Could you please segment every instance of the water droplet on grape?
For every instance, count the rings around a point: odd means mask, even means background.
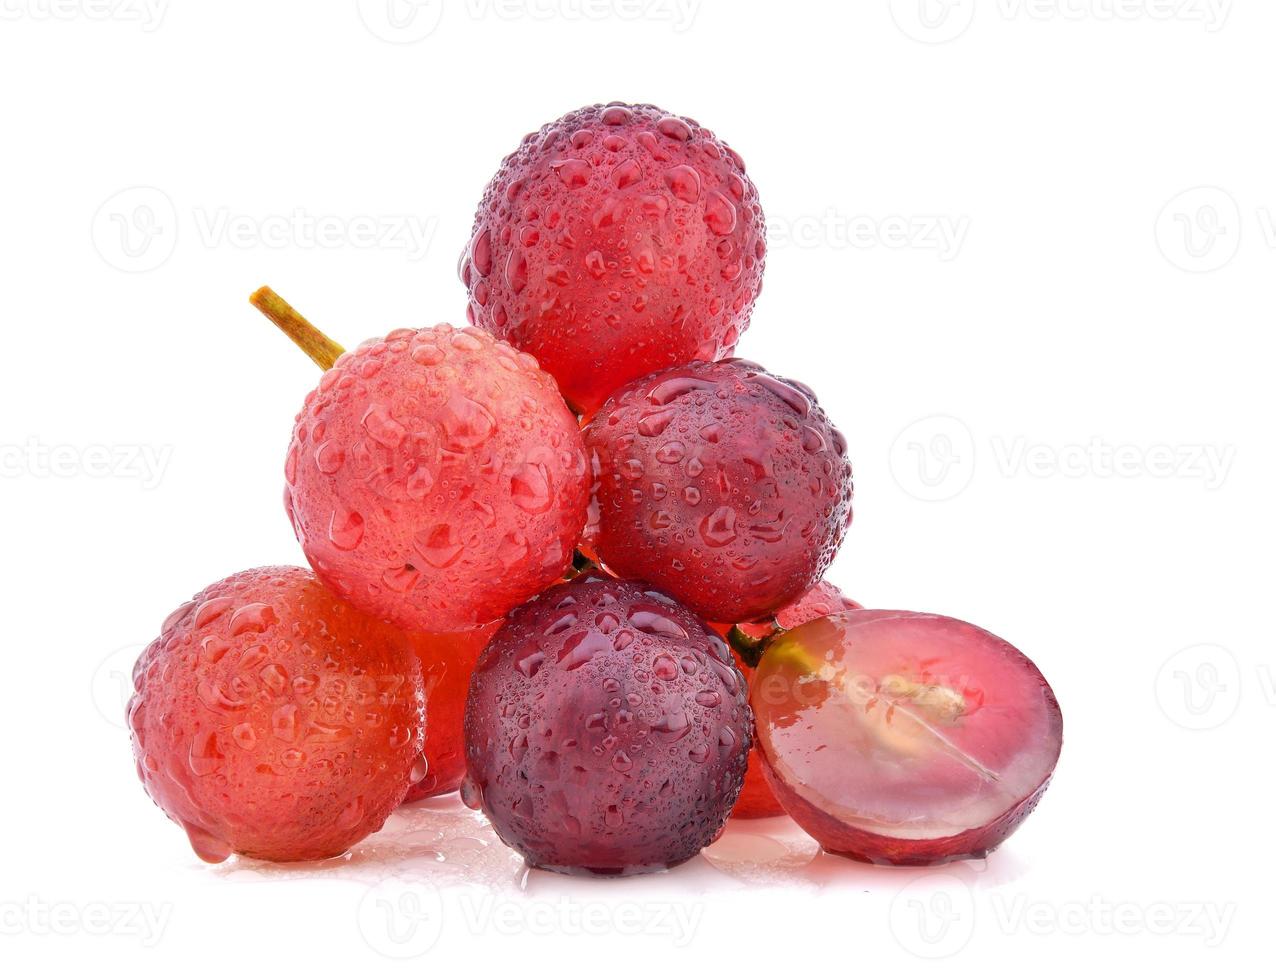
[[[261,632],[278,623],[278,616],[270,605],[263,603],[250,603],[239,608],[232,615],[230,621],[230,632],[232,636],[238,636],[250,632]]]
[[[496,425],[495,419],[488,409],[474,400],[461,395],[454,395],[447,403],[440,416],[440,420],[448,448],[455,451],[468,451],[479,447],[491,437]]]
[[[708,197],[704,215],[706,223],[714,234],[721,235],[727,235],[734,231],[737,221],[736,207],[723,195],[717,191],[712,191]]]
[[[558,663],[564,670],[574,670],[589,662],[595,655],[612,651],[611,641],[603,634],[593,631],[588,631],[567,641],[563,646],[558,656]]]
[[[663,433],[677,413],[671,408],[663,408],[644,412],[639,418],[637,429],[641,435],[651,437],[658,436]]]
[[[682,120],[676,117],[666,117],[657,122],[657,129],[665,136],[680,142],[685,142],[691,139],[692,133],[690,127]]]
[[[620,162],[611,172],[611,180],[618,189],[622,189],[640,181],[642,176],[641,166],[633,159]]]
[[[329,522],[328,537],[332,544],[339,549],[347,551],[356,549],[363,539],[365,528],[364,518],[356,511],[339,506],[334,511]]]
[[[528,264],[524,252],[520,249],[515,249],[510,252],[505,265],[505,277],[510,290],[513,294],[518,295],[523,291],[528,282]]]
[[[475,239],[472,248],[472,262],[474,270],[483,278],[490,274],[492,261],[490,233],[489,229],[483,229]]]
[[[701,179],[699,173],[692,166],[681,164],[666,170],[664,176],[667,185],[676,198],[687,203],[694,203],[699,199],[701,192]]]
[[[234,605],[234,598],[227,596],[222,596],[205,601],[196,608],[194,618],[194,628],[202,629],[206,627]]]
[[[730,543],[737,538],[735,527],[736,517],[735,511],[730,506],[721,506],[703,519],[700,524],[700,534],[704,541],[712,547],[721,547]]]
[[[779,398],[791,409],[802,417],[806,417],[810,414],[812,407],[809,397],[794,387],[775,377],[764,374],[754,375],[753,381]]]
[[[324,475],[331,475],[340,470],[345,460],[345,453],[339,446],[330,441],[325,441],[315,449],[315,461],[318,468]]]
[[[451,566],[460,556],[465,547],[456,531],[451,525],[440,523],[427,530],[418,533],[413,540],[414,549],[433,567],[440,569]]]
[[[529,462],[522,465],[511,478],[510,491],[513,502],[523,510],[531,514],[540,514],[548,510],[552,502],[553,495],[549,480],[548,472],[543,464]]]
[[[399,567],[388,569],[383,573],[382,580],[387,587],[398,593],[405,594],[411,592],[421,577],[421,572],[409,563]]]
[[[363,417],[362,422],[364,428],[375,441],[389,448],[396,448],[403,440],[407,432],[402,424],[393,418],[388,409],[384,405],[374,404],[368,408]]]
[[[224,861],[232,854],[232,849],[228,843],[205,830],[189,822],[181,821],[183,828],[186,832],[193,851],[199,859],[207,863],[216,864]]]
[[[190,770],[197,776],[207,776],[219,770],[224,762],[225,757],[220,748],[216,732],[200,732],[193,738],[188,757]]]
[[[530,646],[514,659],[514,667],[527,679],[533,678],[544,663],[546,656],[544,652],[535,646]]]
[[[272,733],[276,739],[287,742],[294,742],[297,737],[297,707],[294,703],[279,706],[272,714],[271,721]]]
[[[364,799],[360,795],[346,805],[336,819],[335,824],[338,828],[345,829],[353,828],[364,818]]]
[[[585,160],[573,158],[559,161],[551,164],[551,168],[568,189],[578,189],[586,186],[592,171],[591,165]]]
[[[662,611],[654,607],[636,607],[630,611],[630,623],[636,628],[650,635],[684,639],[688,637],[686,630]]]

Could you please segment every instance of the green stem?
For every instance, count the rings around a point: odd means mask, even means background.
[[[747,667],[756,668],[766,650],[775,639],[787,631],[773,620],[773,632],[764,637],[758,638],[751,636],[743,631],[739,625],[733,625],[728,632],[726,637],[729,644]]]

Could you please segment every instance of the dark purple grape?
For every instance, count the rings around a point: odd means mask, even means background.
[[[740,792],[753,733],[745,683],[724,641],[688,609],[643,585],[592,576],[554,587],[514,611],[481,656],[471,681],[465,724],[468,778],[463,794],[472,805],[481,805],[502,839],[537,867],[571,873],[626,874],[666,869],[695,855],[719,834]]]
[[[645,377],[617,391],[582,431],[595,476],[585,545],[614,575],[652,583],[712,622],[732,623],[757,621],[792,603],[818,583],[840,545],[851,519],[852,471],[846,444],[806,387],[770,374],[753,362],[732,360],[713,363],[695,362]]]

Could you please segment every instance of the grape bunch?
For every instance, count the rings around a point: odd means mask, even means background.
[[[824,578],[851,525],[853,481],[847,441],[809,386],[733,356],[760,290],[766,251],[763,212],[741,156],[697,122],[648,105],[613,103],[577,109],[526,137],[486,187],[460,265],[469,325],[394,330],[346,351],[265,286],[251,300],[324,370],[298,412],[284,457],[285,509],[309,567],[261,567],[220,580],[174,611],[136,664],[128,720],[139,777],[150,796],[184,830],[199,857],[303,861],[334,857],[379,828],[397,805],[457,790],[532,867],[609,877],[665,869],[695,857],[734,818],[790,816],[829,852],[880,864],[932,864],[987,854],[1038,805],[1060,754],[1063,721],[1052,690],[1034,664],[1004,640],[955,618],[861,607]]]

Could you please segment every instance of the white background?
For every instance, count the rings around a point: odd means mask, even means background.
[[[1276,135],[1271,116],[1276,5],[1258,0],[973,0],[787,4],[691,0],[435,0],[417,9],[371,2],[0,0],[0,297],[4,699],[0,952],[5,971],[126,969],[134,976],[384,971],[631,975],[750,968],[766,975],[920,973],[934,955],[959,974],[1232,976],[1270,962],[1273,668],[1272,290],[1276,253]],[[932,872],[878,870],[815,854],[785,820],[734,828],[719,846],[673,873],[643,880],[588,882],[530,874],[468,813],[447,802],[411,809],[349,860],[306,872],[202,866],[137,784],[121,719],[120,679],[168,612],[202,586],[244,566],[302,561],[281,507],[283,448],[315,369],[246,304],[248,292],[267,281],[343,342],[464,315],[454,268],[483,185],[524,133],[580,104],[613,99],[654,102],[711,126],[745,156],[772,227],[765,290],[739,352],[811,385],[849,439],[857,477],[856,521],[831,577],[865,604],[950,613],[986,626],[1023,648],[1051,679],[1065,711],[1066,744],[1055,781],[1035,816],[989,861]]]

